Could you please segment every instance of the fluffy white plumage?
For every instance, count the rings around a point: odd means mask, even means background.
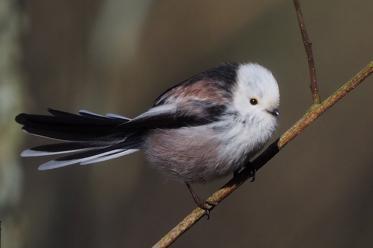
[[[235,93],[233,99],[233,104],[235,109],[240,112],[241,116],[249,115],[253,115],[253,113],[261,115],[265,113],[264,117],[268,117],[264,110],[270,110],[277,109],[279,106],[280,97],[279,94],[279,90],[277,82],[270,71],[262,66],[255,64],[244,64],[239,67],[237,74],[237,84],[235,90],[234,88]],[[247,100],[252,98],[256,98],[260,104],[252,106]]]
[[[237,75],[237,84],[234,89],[233,98],[233,103],[231,111],[238,113],[237,120],[232,120],[232,118],[226,118],[226,125],[232,127],[226,129],[224,132],[217,134],[224,145],[220,147],[219,155],[220,159],[229,161],[226,166],[237,166],[246,155],[252,155],[259,151],[271,137],[277,125],[277,118],[269,113],[279,108],[279,91],[277,82],[270,71],[260,65],[254,64],[245,64],[240,66]],[[259,102],[255,105],[250,104],[250,99],[255,99]]]
[[[147,138],[145,149],[148,159],[155,167],[179,180],[189,182],[205,182],[228,174],[239,168],[246,157],[251,156],[260,150],[270,138],[276,128],[279,103],[279,91],[277,83],[271,72],[258,64],[244,64],[239,66],[237,70],[236,83],[232,90],[232,99],[227,105],[227,110],[219,119],[207,125],[192,127],[185,127],[174,130],[154,130]],[[250,103],[251,99],[255,99],[256,105]],[[199,98],[192,94],[193,99]],[[173,103],[177,106],[179,102]]]

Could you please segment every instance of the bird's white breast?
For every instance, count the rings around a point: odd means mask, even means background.
[[[234,171],[240,167],[247,155],[249,156],[261,149],[270,137],[275,127],[276,122],[273,118],[269,118],[266,122],[257,123],[258,119],[250,119],[244,120],[228,116],[224,119],[207,125],[164,130],[154,130],[148,137],[144,148],[148,159],[156,168],[178,180],[189,182],[203,182],[212,180],[226,175]]]
[[[240,164],[247,156],[251,156],[258,152],[270,138],[276,126],[276,119],[269,117],[271,118],[260,119],[248,116],[244,119],[239,117],[233,121],[228,121],[224,132],[220,132],[217,136],[222,144],[219,148],[219,158],[225,161],[230,164]]]

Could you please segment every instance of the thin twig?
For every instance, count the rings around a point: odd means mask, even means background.
[[[308,34],[306,30],[305,24],[302,12],[299,1],[297,0],[293,0],[294,6],[296,11],[297,17],[298,22],[302,37],[303,42],[307,57],[307,59],[309,67],[310,81],[310,87],[312,95],[313,100],[313,104],[319,104],[320,100],[318,84],[316,76],[316,71],[315,64],[313,56],[312,47],[312,43],[309,38]]]
[[[373,73],[373,60],[359,72],[350,80],[344,84],[336,91],[326,99],[318,105],[311,107],[309,111],[305,113],[303,117],[298,120],[295,124],[284,133],[281,136],[278,140],[273,143],[266,149],[251,163],[239,174],[233,178],[221,188],[211,195],[207,200],[209,202],[213,202],[217,205],[237,189],[249,178],[253,169],[257,171],[261,168],[277,154],[280,149],[281,149],[291,141],[299,134],[301,133],[323,113],[344,97],[352,90],[354,89],[370,75]],[[204,216],[205,210],[198,208],[196,208],[152,247],[154,248],[162,248],[169,247],[179,237],[190,228]]]

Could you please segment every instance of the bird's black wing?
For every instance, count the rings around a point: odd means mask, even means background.
[[[128,133],[133,133],[138,132],[142,133],[154,129],[170,129],[203,125],[216,121],[219,119],[226,109],[226,105],[204,100],[205,101],[197,100],[191,100],[191,101],[175,104],[167,104],[153,107],[153,108],[128,122],[121,124],[118,128],[121,132]]]
[[[220,66],[198,74],[187,80],[169,89],[156,99],[155,103],[151,109],[130,121],[120,125],[120,129],[126,132],[135,131],[145,131],[158,128],[164,129],[203,125],[213,122],[219,119],[232,101],[232,93],[236,76],[236,64],[225,64]]]
[[[188,79],[168,89],[156,99],[153,108],[143,114],[128,122],[121,125],[121,130],[145,130],[159,128],[176,128],[188,126],[195,126],[207,124],[212,122],[218,120],[225,111],[232,100],[232,93],[236,80],[236,73],[238,64],[234,63],[226,63],[195,75]]]

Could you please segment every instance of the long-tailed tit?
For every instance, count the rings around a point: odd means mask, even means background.
[[[60,155],[62,156],[41,165],[39,170],[47,170],[75,164],[88,165],[115,158],[143,150],[149,163],[165,174],[186,183],[194,199],[199,206],[205,209],[205,205],[201,203],[190,187],[191,183],[207,182],[233,172],[243,166],[244,160],[259,151],[270,138],[275,129],[279,113],[279,91],[277,83],[270,71],[257,64],[245,64],[227,63],[200,73],[172,87],[157,98],[153,106],[147,111],[132,119],[114,114],[100,115],[83,110],[75,114],[49,109],[50,115],[19,114],[15,120],[22,125],[24,130],[31,134],[62,141],[62,143],[51,144],[39,146],[23,151],[20,156],[29,157],[51,155]]]

